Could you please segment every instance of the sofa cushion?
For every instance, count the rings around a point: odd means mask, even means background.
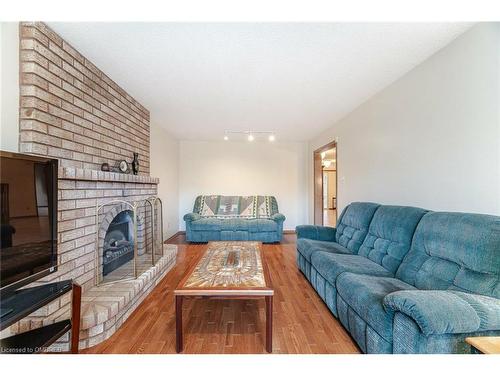
[[[296,227],[295,231],[298,239],[305,238],[322,241],[328,241],[332,242],[335,241],[336,228],[319,226],[317,225],[300,225]]]
[[[400,291],[387,295],[384,299],[384,306],[395,311],[399,311],[412,318],[418,325],[424,335],[448,334],[465,333],[495,330],[500,330],[500,301],[495,298],[456,291],[428,290],[414,290],[412,291]]]
[[[191,230],[196,231],[218,231],[220,230],[221,220],[216,218],[201,218],[201,219],[190,222]]]
[[[396,291],[405,290],[414,290],[414,287],[396,278],[371,276],[345,272],[338,277],[336,285],[338,294],[349,307],[375,331],[386,340],[391,341],[392,337],[393,320],[394,312],[391,310],[386,311],[383,304],[384,297],[388,294]]]
[[[455,290],[480,294],[500,298],[500,217],[486,215],[444,212],[433,212],[425,214],[416,229],[411,248],[396,273],[396,277],[420,289]]]
[[[311,263],[319,274],[320,273],[335,289],[337,278],[339,275],[345,272],[378,276],[392,277],[393,275],[380,265],[362,256],[346,254],[338,254],[319,251],[312,254],[311,259]]]
[[[248,231],[250,224],[249,220],[241,219],[237,218],[234,218],[230,219],[221,219],[220,222],[219,230],[234,231]]]
[[[368,232],[357,254],[364,256],[377,263],[389,271],[394,274],[410,248],[413,235],[418,224],[422,217],[427,211],[423,209],[403,206],[379,206],[374,214],[369,227]]]
[[[276,221],[269,219],[249,219],[251,220],[246,220],[248,224],[248,231],[253,233],[256,232],[268,232],[277,231],[278,229],[278,224]]]
[[[278,230],[278,224],[274,221],[270,219],[247,219],[233,218],[229,219],[207,218],[203,218],[191,222],[191,228],[196,231],[203,230],[203,231],[212,230],[240,231],[240,230],[252,232],[270,232]]]
[[[311,257],[313,253],[319,251],[335,253],[349,254],[350,252],[348,249],[334,242],[321,241],[304,238],[299,238],[297,241],[297,249],[300,254],[305,257],[308,262],[311,262]]]
[[[335,239],[337,243],[349,249],[351,253],[357,253],[366,236],[370,223],[375,212],[379,206],[378,204],[366,202],[355,202],[348,205],[341,214],[336,230],[336,235]]]

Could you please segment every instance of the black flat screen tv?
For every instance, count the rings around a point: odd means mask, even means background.
[[[0,201],[1,223],[0,252],[0,290],[3,295],[51,273],[57,271],[57,205],[58,197],[57,193],[58,161],[54,159],[50,159],[8,152],[0,151],[0,185],[1,197]]]

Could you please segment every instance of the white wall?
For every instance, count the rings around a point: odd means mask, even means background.
[[[18,151],[19,126],[19,24],[16,22],[1,22],[0,25],[0,149],[14,152]]]
[[[500,214],[500,24],[478,24],[400,79],[367,101],[330,129],[310,142],[309,164],[309,198],[312,203],[312,151],[338,137],[338,201],[340,210],[351,201],[372,201],[389,204],[398,204],[418,206],[434,210],[445,210]],[[310,209],[309,218],[312,223],[312,213]]]
[[[177,232],[179,227],[179,208],[178,204],[179,190],[178,180],[179,178],[178,168],[179,164],[179,142],[160,126],[151,120],[150,139],[150,175],[161,179],[158,188],[158,195],[162,201],[163,207],[164,239],[168,238]]]
[[[280,142],[270,143],[263,141],[247,142],[219,141],[180,141],[179,193],[179,214],[181,229],[185,230],[185,224],[182,218],[185,213],[192,212],[194,201],[197,195],[221,194],[226,195],[273,195],[277,198],[279,209],[287,218],[284,224],[284,229],[294,229],[297,224],[306,222],[307,216],[307,181],[306,166],[307,144],[302,142]]]

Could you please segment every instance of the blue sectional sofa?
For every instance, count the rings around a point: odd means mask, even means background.
[[[229,196],[213,195],[211,196],[198,196],[195,201],[193,212],[185,215],[184,219],[186,226],[186,240],[190,242],[229,241],[257,241],[265,243],[273,243],[282,241],[284,215],[278,212],[278,206],[275,196]]]
[[[477,214],[427,211],[419,208],[356,202],[346,207],[339,218],[337,228],[306,225],[297,227],[297,264],[333,314],[350,333],[364,353],[466,353],[471,351],[464,339],[469,336],[500,335],[500,217]]]

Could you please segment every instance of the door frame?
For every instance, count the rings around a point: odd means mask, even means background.
[[[336,141],[332,141],[327,144],[313,151],[313,210],[314,212],[313,217],[314,225],[324,225],[323,214],[323,171],[321,153],[330,149],[334,148],[336,149],[335,164],[336,176],[335,181],[336,189],[337,207],[338,205],[338,145]],[[338,210],[335,210],[336,219],[338,219]]]

